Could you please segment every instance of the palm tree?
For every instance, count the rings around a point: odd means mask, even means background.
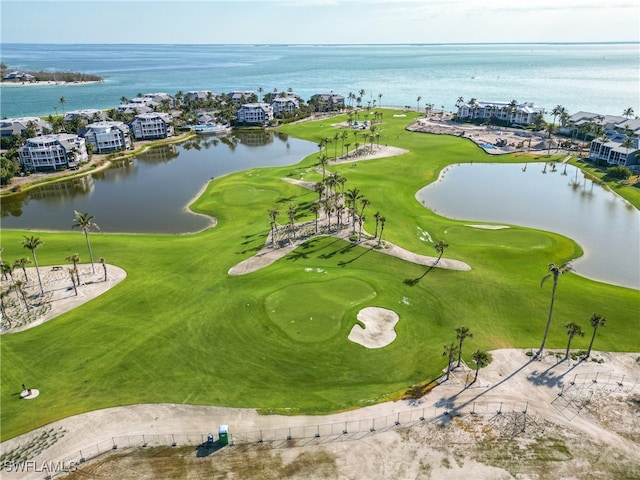
[[[27,311],[28,313],[30,310],[29,305],[27,301],[26,295],[24,289],[24,284],[25,283],[20,280],[16,280],[18,281],[14,282],[13,288],[18,292],[24,303]]]
[[[380,245],[382,240],[382,235],[383,233],[386,220],[387,219],[383,216],[380,216],[379,218],[380,226],[380,230],[378,240],[378,245]]]
[[[625,109],[624,110],[622,115],[628,119],[634,116],[634,111],[632,107],[629,107]]]
[[[569,355],[570,345],[573,337],[577,335],[582,337],[584,336],[584,332],[580,326],[573,322],[571,322],[564,325],[567,331],[568,337],[568,342],[565,354],[565,359],[567,359]]]
[[[446,373],[446,380],[449,380],[451,365],[457,353],[458,347],[453,343],[448,344],[443,344],[443,352],[442,356],[444,356],[448,358],[447,368]]]
[[[360,242],[362,234],[362,228],[366,218],[364,215],[360,215],[358,219],[359,228],[358,235],[358,242]]]
[[[310,206],[311,211],[314,213],[315,217],[315,233],[318,233],[318,225],[319,213],[321,209],[321,205],[317,202],[313,202]]]
[[[555,126],[556,119],[557,117],[562,115],[563,112],[566,112],[565,108],[561,105],[556,105],[551,112],[553,116],[553,125]]]
[[[348,137],[348,132],[345,130],[344,129],[340,135],[340,136],[342,144],[341,145],[341,156],[343,156],[344,152],[345,141]]]
[[[382,93],[378,93],[378,103],[379,107],[382,107],[381,100],[381,99],[383,95]]]
[[[25,280],[25,282],[28,282],[28,278],[26,270],[26,266],[32,261],[27,258],[28,257],[21,257],[21,258],[15,261],[14,266],[16,268],[21,268],[23,272]]]
[[[360,202],[361,207],[360,216],[363,216],[365,208],[371,204],[371,202],[365,197],[361,197]]]
[[[590,319],[590,323],[593,329],[593,333],[585,358],[588,358],[590,355],[596,334],[598,327],[606,327],[606,319],[600,315],[594,313]]]
[[[276,219],[280,212],[276,209],[269,209],[268,212],[270,220],[271,233],[272,237],[272,248],[275,247],[276,229]]]
[[[325,154],[321,154],[318,158],[318,163],[317,165],[321,166],[322,170],[322,182],[326,181],[325,180],[326,170],[326,166],[328,163],[328,158]]]
[[[291,203],[288,207],[287,214],[289,218],[289,228],[291,236],[294,237],[293,233],[294,231],[295,217],[297,208],[295,204]]]
[[[79,263],[80,259],[78,253],[75,253],[71,255],[66,257],[66,261],[71,261],[73,264],[73,271],[75,272],[77,283],[77,285],[80,285],[79,273],[78,271],[77,264]]]
[[[95,274],[94,260],[90,243],[89,238],[89,231],[93,229],[99,230],[99,226],[93,222],[94,216],[87,213],[81,213],[74,210],[74,216],[75,214],[74,223],[72,228],[78,227],[82,229],[85,235],[85,238],[89,253],[92,267],[92,272]]]
[[[420,109],[419,104],[420,106],[420,100],[421,102],[422,98],[421,96],[418,96],[416,102],[417,100],[417,111],[421,110]]]
[[[377,211],[374,215],[375,223],[375,229],[374,238],[377,238],[378,234],[378,230],[380,217],[380,213],[378,212]]]
[[[340,137],[340,133],[336,132],[334,135],[333,139],[334,143],[334,162],[337,158],[337,146],[338,140]]]
[[[104,257],[100,257],[98,261],[101,263],[104,271],[104,281],[107,281],[107,268]]]
[[[74,274],[77,274],[77,270],[76,270],[73,268],[68,268],[67,270],[71,278],[73,287],[76,297],[78,293],[77,291],[76,282],[74,278]]]
[[[259,98],[259,102],[262,102],[262,94],[264,90],[262,87],[260,87],[258,88]]]
[[[21,243],[23,247],[28,249],[31,251],[35,266],[37,274],[39,285],[41,290],[41,294],[44,294],[44,292],[41,280],[36,254],[35,250],[44,244],[39,237],[31,236],[24,236],[24,239]]]
[[[63,116],[65,112],[64,107],[66,100],[64,96],[62,96],[63,97],[60,97],[59,102],[62,106]]]
[[[345,194],[345,198],[350,209],[352,213],[352,217],[353,233],[355,233],[355,227],[357,208],[357,202],[362,196],[359,189],[353,188],[348,190]]]
[[[558,282],[559,276],[566,272],[571,270],[571,267],[568,263],[561,267],[556,266],[553,262],[548,267],[549,274],[544,277],[541,282],[541,287],[543,286],[545,281],[550,278],[553,278],[553,283],[550,307],[548,317],[542,342],[539,350],[536,355],[536,357],[542,354],[546,341],[552,317],[556,291]]]
[[[486,367],[489,363],[489,356],[487,352],[477,350],[472,354],[472,358],[476,366],[474,379],[472,383],[476,382],[478,375],[479,369]]]
[[[439,240],[434,246],[439,255],[435,263],[434,262],[434,266],[438,264],[442,257],[445,250],[449,245],[442,240]]]
[[[322,196],[324,192],[325,188],[325,183],[323,182],[316,182],[314,185],[314,189],[318,194],[318,201],[322,200]]]
[[[461,363],[462,349],[463,342],[467,338],[473,338],[473,334],[471,333],[469,328],[463,325],[455,329],[456,333],[456,337],[459,341],[458,348],[458,352],[457,367],[459,367]]]

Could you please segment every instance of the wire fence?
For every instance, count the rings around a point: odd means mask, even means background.
[[[411,400],[409,409],[378,417],[308,425],[284,425],[278,428],[268,428],[242,432],[229,432],[228,447],[260,446],[268,448],[299,447],[357,440],[384,432],[428,424],[447,426],[456,418],[464,419],[470,417],[479,419],[493,426],[504,436],[512,438],[523,433],[540,434],[545,430],[540,415],[528,402],[478,401],[443,401],[426,407],[421,400]],[[207,456],[224,447],[219,442],[215,432],[185,434],[145,434],[118,436],[85,446],[80,450],[56,461],[60,471],[50,471],[44,478],[49,479],[76,469],[80,465],[108,452],[124,449],[155,447],[194,447],[198,456]],[[558,390],[556,398],[550,403],[569,420],[578,415],[595,394],[622,395],[640,392],[640,379],[604,373],[588,374],[580,373],[568,378],[567,383],[560,383],[552,387]]]

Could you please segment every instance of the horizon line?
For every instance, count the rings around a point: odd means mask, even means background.
[[[316,42],[302,43],[257,43],[253,42],[239,43],[169,43],[165,42],[149,43],[134,43],[124,42],[120,43],[108,42],[8,42],[0,42],[0,45],[113,45],[170,46],[206,45],[207,46],[429,46],[458,45],[462,46],[469,45],[580,45],[633,44],[640,44],[640,41],[634,40],[613,40],[611,41],[539,41],[517,42],[406,42],[384,43],[372,43],[368,42],[360,43],[320,43]]]

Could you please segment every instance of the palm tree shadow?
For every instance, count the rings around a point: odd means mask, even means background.
[[[550,374],[551,370],[563,363],[566,359],[562,359],[561,361],[552,365],[544,371],[538,374],[535,370],[525,378],[530,382],[537,386],[546,386],[550,388],[556,387],[559,388],[564,388],[564,377],[578,366],[583,360],[577,362],[567,370],[559,374]]]
[[[402,282],[406,285],[410,286],[414,286],[418,284],[435,266],[435,264],[433,264],[419,277],[412,279],[406,279]]]
[[[339,261],[337,265],[341,267],[344,267],[351,263],[352,263],[359,259],[367,253],[375,249],[375,246],[372,246],[367,249],[362,252],[362,253],[355,257],[350,260],[344,261]],[[353,247],[345,247],[349,250]]]

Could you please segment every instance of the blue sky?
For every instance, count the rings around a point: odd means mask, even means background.
[[[2,43],[322,43],[436,43],[511,42],[575,42],[640,41],[640,5],[637,0],[263,0],[204,0],[188,1],[138,0],[121,1],[115,0],[0,0],[1,29],[0,38]]]

